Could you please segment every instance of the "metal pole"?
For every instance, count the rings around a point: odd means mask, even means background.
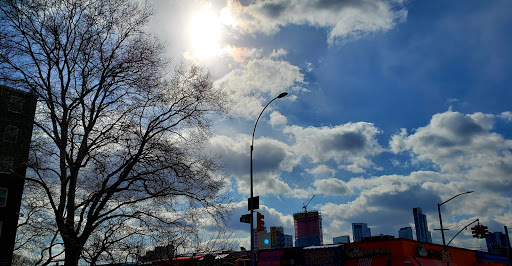
[[[254,214],[253,206],[251,206],[250,215],[251,216],[250,220],[250,224],[251,230],[250,229],[251,237],[251,266],[254,266],[255,258],[254,250],[255,246],[254,239],[254,217],[253,212]],[[251,144],[250,149],[251,149],[250,154],[250,194],[252,200],[253,198],[253,144]]]
[[[440,207],[441,205],[438,203],[437,203],[439,219],[440,223],[440,229],[442,234],[443,248],[445,250],[446,250],[445,239],[444,231],[443,227],[441,214]]]
[[[459,196],[464,194],[468,194],[473,192],[475,191],[468,191],[466,192],[460,193],[441,203],[437,203],[439,217],[440,227],[441,227],[440,229],[442,234],[443,248],[443,249],[446,253],[447,248],[445,242],[444,229],[442,223],[442,219],[441,215],[440,206],[446,203]],[[449,262],[447,262],[447,266],[449,266]]]
[[[264,111],[274,100],[285,97],[288,93],[284,92],[271,100],[267,104],[262,110],[259,115],[255,123],[254,129],[253,130],[251,144],[250,149],[250,192],[251,200],[252,204],[254,204],[253,195],[253,157],[254,143],[254,139],[256,127],[260,118]],[[251,266],[255,266],[255,255],[254,248],[255,250],[254,235],[254,206],[250,206],[250,215],[251,217],[250,222],[251,230],[250,228],[251,236]]]

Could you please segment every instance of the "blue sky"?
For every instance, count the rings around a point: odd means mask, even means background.
[[[412,207],[423,207],[435,243],[441,243],[437,213],[436,204],[464,191],[475,190],[472,194],[462,196],[441,207],[448,239],[476,217],[492,231],[503,231],[503,226],[512,227],[512,70],[512,22],[510,1],[377,1],[331,1],[239,0],[183,1],[158,0],[154,2],[157,13],[151,29],[169,43],[169,54],[177,62],[201,64],[212,73],[216,86],[230,95],[232,103],[229,116],[215,121],[208,151],[221,155],[228,176],[227,191],[233,198],[233,215],[228,224],[232,237],[242,246],[249,247],[249,226],[238,222],[239,216],[246,213],[249,188],[249,150],[254,122],[265,104],[285,90],[289,95],[272,103],[262,116],[256,131],[254,158],[255,195],[260,195],[261,212],[265,215],[266,226],[284,226],[286,234],[293,234],[292,213],[302,211],[302,205],[316,194],[308,208],[322,211],[324,243],[331,243],[334,236],[351,235],[351,222],[366,222],[374,234],[379,233],[397,236],[399,227],[414,226]],[[453,241],[453,245],[470,248],[485,247],[485,241],[473,239],[469,230]]]

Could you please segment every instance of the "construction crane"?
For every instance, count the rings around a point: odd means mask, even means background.
[[[314,194],[310,200],[309,200],[307,204],[306,203],[305,206],[303,202],[303,206],[302,208],[303,208],[305,213],[307,213],[307,207],[315,196]]]

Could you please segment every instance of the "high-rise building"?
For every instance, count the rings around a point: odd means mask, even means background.
[[[496,254],[500,254],[501,252],[507,248],[507,241],[506,236],[504,233],[500,232],[492,232],[494,233],[489,233],[489,235],[486,239],[486,241],[488,252]]]
[[[274,248],[284,248],[285,244],[284,234],[284,230],[283,227],[278,227],[272,226],[271,228],[270,226],[271,243],[271,247]]]
[[[401,238],[413,240],[413,236],[412,229],[411,227],[402,227],[404,228],[400,228],[398,232],[399,238]]]
[[[12,258],[16,235],[17,227],[26,172],[26,163],[28,158],[33,126],[36,103],[37,98],[33,95],[22,91],[13,89],[0,85],[0,265],[10,265]]]
[[[345,236],[341,236],[335,237],[333,239],[333,244],[337,244],[350,243],[350,239],[348,235],[343,235]]]
[[[287,248],[293,247],[293,236],[291,235],[284,235],[285,245],[284,247]]]
[[[367,227],[367,224],[365,223],[352,223],[353,239],[354,242],[361,242],[362,238],[365,237],[370,237],[371,235],[371,229]]]
[[[320,213],[317,211],[310,211],[306,212],[294,213],[295,241],[295,246],[300,247],[316,245],[323,245],[322,224],[322,219]]]
[[[426,217],[426,215],[422,213],[422,208],[418,207],[417,208],[413,208],[413,213],[415,224],[416,236],[416,240],[421,242],[425,242],[432,243],[431,234],[429,230],[428,229],[428,225]]]

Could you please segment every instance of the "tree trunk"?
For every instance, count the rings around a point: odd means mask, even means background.
[[[83,246],[82,246],[75,242],[71,240],[69,240],[65,245],[65,260],[64,265],[69,266],[77,266],[80,258],[80,256],[83,250]]]

